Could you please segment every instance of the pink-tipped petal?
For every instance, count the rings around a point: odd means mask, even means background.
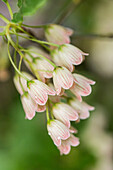
[[[22,95],[21,98],[22,103],[26,116],[27,119],[31,120],[35,115],[35,113],[37,106],[36,104],[29,95],[30,94],[25,94],[27,95]]]
[[[69,153],[71,149],[70,145],[61,144],[58,148],[60,151],[60,155],[66,154],[65,155],[69,154]]]
[[[48,132],[51,137],[52,138],[54,143],[56,146],[60,146],[61,144],[61,139],[65,140],[70,137],[69,129],[61,122],[57,120],[53,120],[55,121],[51,121],[50,124],[47,125]]]
[[[71,134],[70,138],[68,138],[67,143],[68,144],[72,146],[78,146],[80,144],[79,140],[80,139]]]

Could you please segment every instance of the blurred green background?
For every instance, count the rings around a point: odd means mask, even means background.
[[[70,0],[48,0],[46,5],[41,9],[37,13],[34,17],[25,17],[25,23],[32,25],[45,24],[45,23],[56,22],[75,30],[75,33],[72,37],[72,43],[84,51],[90,54],[81,65],[76,67],[76,71],[96,81],[96,84],[93,88],[92,94],[84,99],[96,108],[91,114],[90,118],[82,121],[78,124],[72,123],[79,130],[77,135],[80,139],[81,144],[77,147],[72,149],[69,155],[65,156],[60,156],[59,152],[48,135],[46,127],[46,118],[45,113],[37,113],[33,120],[25,120],[25,115],[20,101],[20,97],[14,86],[13,81],[14,70],[5,57],[2,62],[2,57],[7,55],[5,50],[0,46],[0,115],[0,170],[51,170],[55,169],[63,170],[61,169],[72,170],[112,170],[112,166],[113,138],[112,134],[113,130],[113,61],[113,38],[96,38],[85,35],[94,34],[105,35],[113,32],[113,0],[73,0],[73,8]],[[0,11],[8,17],[8,13],[6,8],[2,1],[0,0]],[[42,37],[43,34],[41,30],[36,31],[37,36]],[[15,11],[15,1],[13,0],[8,2],[10,2]],[[0,25],[4,24],[0,19]],[[0,43],[1,45],[1,38]]]

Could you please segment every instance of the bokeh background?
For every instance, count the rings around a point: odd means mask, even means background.
[[[14,71],[7,58],[6,44],[3,44],[2,39],[0,39],[0,170],[57,170],[55,169],[64,170],[113,170],[112,154],[113,152],[113,82],[113,38],[101,37],[103,35],[113,34],[113,0],[73,0],[73,2],[70,0],[48,0],[44,7],[37,12],[34,16],[25,18],[25,24],[35,25],[55,22],[71,28],[76,31],[72,37],[72,43],[84,51],[90,54],[81,65],[76,67],[76,71],[96,81],[96,84],[93,88],[92,94],[84,99],[87,102],[95,107],[95,111],[92,112],[90,118],[82,121],[78,124],[72,123],[77,128],[79,133],[77,135],[80,139],[81,144],[77,147],[72,149],[69,155],[65,156],[60,156],[59,152],[48,135],[46,127],[46,118],[45,113],[37,113],[33,120],[30,121],[25,119],[25,115],[20,101],[20,97],[14,86],[13,81]],[[9,18],[9,15],[4,3],[0,0],[0,12]],[[9,0],[14,12],[17,10],[15,0]],[[38,37],[43,37],[43,33],[42,30],[33,30]],[[0,25],[4,25],[4,24],[0,19]],[[25,41],[22,45],[26,45]]]

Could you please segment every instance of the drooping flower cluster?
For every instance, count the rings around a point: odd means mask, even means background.
[[[82,63],[84,59],[88,54],[83,52],[78,48],[70,44],[70,37],[73,32],[71,29],[65,28],[58,25],[52,24],[45,27],[45,36],[47,41],[51,43],[49,49],[49,53],[38,47],[30,47],[28,48],[24,58],[25,63],[29,70],[31,71],[32,75],[24,72],[21,73],[25,76],[21,77],[20,75],[16,74],[14,78],[14,83],[17,89],[21,96],[21,100],[25,113],[27,119],[31,120],[35,116],[36,112],[41,112],[46,111],[47,117],[47,127],[48,133],[51,137],[54,143],[60,151],[61,154],[67,154],[70,152],[71,146],[79,146],[79,138],[74,136],[77,132],[75,128],[71,126],[71,121],[77,122],[81,119],[85,119],[89,117],[89,112],[95,109],[86,103],[82,100],[82,96],[88,96],[91,92],[91,85],[95,85],[95,82],[77,73],[72,73],[74,70],[74,65],[76,66]],[[73,93],[73,98],[67,95]]]

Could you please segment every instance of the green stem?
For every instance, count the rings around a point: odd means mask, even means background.
[[[50,24],[45,25],[41,25],[33,26],[24,24],[20,24],[23,26],[33,28],[44,28]]]
[[[16,33],[14,33],[14,34],[26,39],[36,42],[40,44],[46,44],[52,46],[59,47],[59,45],[57,44],[52,43],[44,41],[38,40],[34,38],[27,37]]]
[[[20,72],[21,69],[22,59],[22,56],[20,56],[19,67],[18,66]]]
[[[5,32],[0,32],[0,36],[4,36],[5,34]]]
[[[4,22],[8,24],[10,21],[4,16],[0,13],[0,17]]]
[[[47,101],[46,107],[46,111],[47,123],[51,122],[50,121],[49,114],[48,103]]]
[[[10,5],[8,1],[8,0],[6,2],[6,4],[8,9],[11,17],[12,20],[13,18],[13,13]]]
[[[14,55],[14,63],[16,64],[17,63],[16,59],[16,55],[17,53],[15,48]],[[16,34],[16,44],[18,47],[18,36]]]
[[[24,79],[28,81],[28,79],[18,70],[11,57],[9,48],[10,42],[8,40],[8,53],[9,59],[14,68],[18,74],[24,78]]]

